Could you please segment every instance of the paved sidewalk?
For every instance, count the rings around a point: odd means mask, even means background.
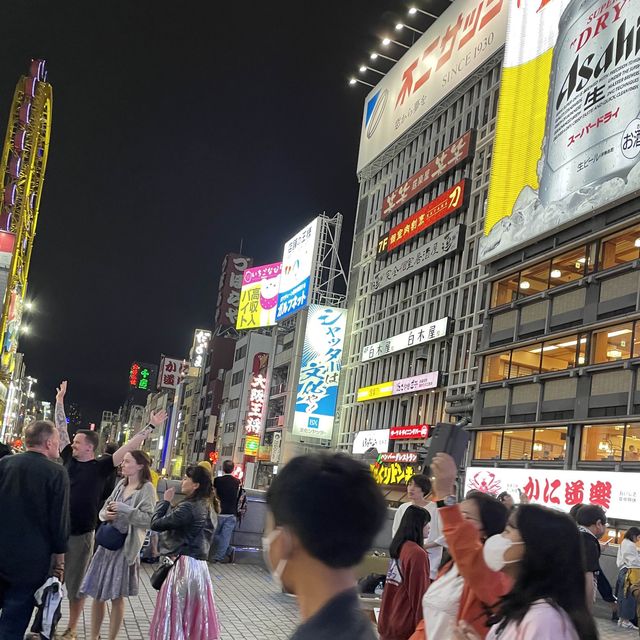
[[[267,572],[261,566],[249,565],[210,565],[222,631],[222,640],[284,640],[290,636],[298,621],[298,612],[294,598],[281,594],[275,589]],[[146,640],[149,636],[149,627],[157,594],[148,581],[154,567],[143,564],[141,570],[140,596],[130,598],[126,604],[124,626],[117,640]],[[599,617],[600,640],[610,640],[638,638],[638,631],[618,629],[617,624]],[[88,601],[79,630],[79,640],[90,640],[90,601]],[[58,632],[62,633],[66,627],[68,610],[65,602]],[[108,614],[100,634],[103,639],[108,638]],[[596,611],[604,615],[606,609],[601,604]]]

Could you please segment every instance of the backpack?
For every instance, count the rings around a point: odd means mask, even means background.
[[[236,508],[236,516],[240,523],[247,512],[248,505],[246,492],[242,484],[239,487]]]

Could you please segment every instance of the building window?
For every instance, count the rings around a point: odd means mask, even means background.
[[[483,382],[490,382],[502,380],[509,378],[509,371],[510,351],[498,353],[486,356],[484,360],[484,369]]]
[[[229,409],[237,409],[239,406],[240,399],[238,398],[236,398],[229,401]]]
[[[480,431],[476,433],[475,454],[475,459],[496,460],[500,459],[502,438],[502,431]]]
[[[586,363],[586,348],[587,338],[575,335],[545,342],[542,347],[542,355],[541,372],[555,371],[560,371]]]
[[[244,371],[237,371],[232,377],[232,383],[231,381],[232,386],[238,385],[238,384],[242,383]]]
[[[624,462],[636,462],[640,461],[640,426],[636,425],[629,425],[626,429],[626,433],[623,458]]]
[[[509,378],[516,378],[526,376],[535,375],[540,373],[540,365],[542,345],[540,343],[521,348],[517,348],[512,351],[511,364],[509,374]]]
[[[536,294],[549,288],[550,266],[550,260],[543,263],[527,268],[521,272],[518,289],[520,296],[526,296]]]
[[[240,348],[236,350],[235,354],[234,361],[238,362],[237,361],[242,359],[246,356],[247,352],[247,345],[245,345]]]
[[[580,459],[584,461],[617,461],[621,460],[622,449],[625,430],[625,425],[612,425],[584,426],[582,432]]]
[[[625,323],[593,332],[593,345],[591,362],[595,364],[600,363],[613,362],[631,357],[633,329],[633,323]]]
[[[493,283],[492,287],[491,308],[497,307],[512,302],[518,298],[518,292],[519,274],[513,275]]]
[[[533,437],[533,429],[515,429],[504,431],[503,445],[502,450],[502,460],[531,460]]]
[[[560,461],[564,460],[566,453],[567,427],[559,427],[557,428],[550,428],[536,429],[533,446],[533,460],[556,461]]]
[[[580,247],[555,257],[552,260],[550,278],[550,285],[553,287],[570,282],[581,278],[588,272],[592,270],[593,264],[590,247]]]
[[[640,225],[635,226],[606,238],[602,241],[599,264],[601,269],[607,269],[632,260],[640,258]]]

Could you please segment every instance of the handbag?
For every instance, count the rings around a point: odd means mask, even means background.
[[[175,560],[172,560],[168,557],[164,557],[161,561],[160,565],[155,569],[151,576],[150,581],[151,586],[156,590],[160,590],[168,575],[180,556],[177,556]]]
[[[109,522],[103,522],[96,533],[96,543],[100,546],[113,551],[117,550],[123,547],[128,533],[122,533],[114,526]]]

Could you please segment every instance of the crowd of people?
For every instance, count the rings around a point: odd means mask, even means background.
[[[98,456],[99,435],[93,430],[78,430],[70,441],[64,405],[67,384],[65,380],[56,393],[55,423],[37,420],[25,429],[25,452],[14,456],[10,450],[0,461],[0,512],[12,515],[0,528],[0,640],[22,640],[34,612],[34,594],[51,575],[64,584],[69,604],[68,628],[59,636],[64,640],[74,640],[87,597],[91,598],[91,639],[99,639],[107,602],[111,603],[108,638],[115,640],[123,623],[125,598],[139,594],[140,553],[149,531],[158,533],[158,551],[165,559],[159,592],[151,630],[152,639],[191,640],[215,640],[221,636],[207,561],[211,551],[219,561],[232,561],[231,534],[236,523],[236,506],[242,491],[240,481],[231,475],[234,463],[225,462],[223,476],[214,479],[208,462],[188,467],[181,487],[182,501],[175,504],[175,488],[167,487],[160,501],[156,497],[157,474],[152,470],[150,456],[140,448],[153,429],[165,423],[166,412],[151,413],[150,424],[120,447],[113,447],[106,455]]]
[[[98,434],[80,429],[70,441],[64,407],[67,384],[62,382],[56,398],[55,422],[37,421],[25,429],[26,452],[0,459],[0,513],[12,515],[0,529],[0,640],[21,640],[34,611],[34,594],[50,575],[64,583],[69,601],[68,627],[60,638],[74,640],[86,598],[91,598],[91,639],[99,639],[107,602],[111,603],[108,639],[115,640],[122,626],[125,598],[138,594],[141,551],[150,530],[157,536],[156,544],[163,559],[150,579],[158,594],[150,630],[151,640],[217,640],[221,634],[208,562],[233,562],[235,551],[230,545],[244,489],[233,475],[233,462],[224,462],[223,475],[214,479],[209,463],[188,466],[181,484],[182,501],[176,501],[176,487],[166,486],[158,501],[150,457],[140,448],[145,438],[166,420],[165,412],[151,413],[150,424],[121,447],[97,458]],[[534,504],[515,504],[510,496],[471,492],[459,503],[456,496],[457,467],[450,456],[437,454],[427,475],[414,476],[408,486],[409,501],[397,510],[392,528],[389,562],[377,625],[380,640],[590,640],[598,637],[592,611],[596,591],[611,593],[621,627],[636,628],[640,585],[640,529],[632,527],[626,533],[618,552],[619,574],[613,591],[600,568],[601,540],[606,531],[606,513],[596,505],[578,505],[569,515]],[[386,503],[368,468],[346,454],[305,455],[287,462],[267,492],[267,519],[262,546],[265,562],[277,587],[296,596],[302,622],[292,640],[374,640],[374,628],[361,609],[355,571],[389,517]]]

